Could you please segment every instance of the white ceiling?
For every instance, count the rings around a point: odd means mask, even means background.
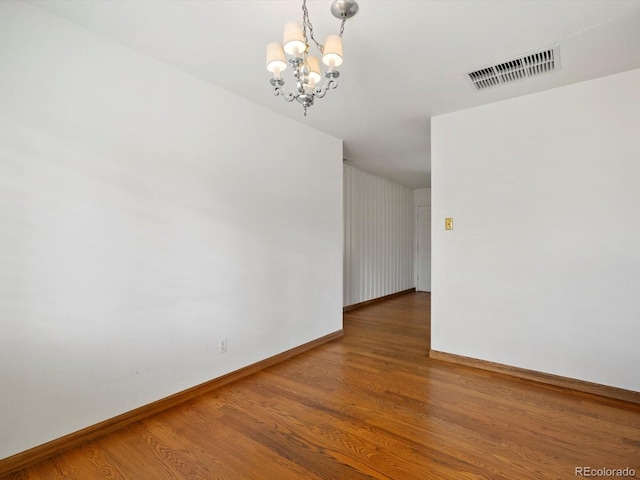
[[[430,186],[430,117],[640,67],[640,0],[424,1],[387,0],[359,0],[360,12],[347,22],[344,35],[345,61],[341,68],[340,86],[311,107],[305,119],[300,104],[287,103],[271,94],[270,75],[264,67],[265,45],[272,41],[281,41],[282,27],[287,20],[301,20],[301,0],[270,1],[266,0],[148,0],[144,1],[84,0],[31,0],[34,5],[263,106],[344,140],[344,156],[349,164],[413,188]],[[477,93],[466,78],[466,72],[558,43],[560,50],[561,70]],[[332,0],[308,0],[310,16],[318,40],[338,31],[339,21],[328,12]],[[293,82],[289,70],[284,73],[290,87]]]

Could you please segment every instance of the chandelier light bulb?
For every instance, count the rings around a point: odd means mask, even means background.
[[[313,80],[314,84],[320,83],[322,76],[319,61],[317,57],[313,56],[308,56],[307,59],[310,71],[309,72],[309,80]]]
[[[279,73],[286,69],[287,65],[285,56],[282,45],[276,42],[267,44],[266,55],[266,67],[268,71],[273,73],[277,76],[279,76]]]
[[[337,35],[331,35],[327,37],[325,43],[324,50],[322,59],[324,64],[328,66],[332,69],[339,66],[343,63],[343,56],[342,39]]]
[[[302,27],[297,21],[290,21],[285,24],[283,39],[284,52],[290,55],[299,56],[305,51],[307,47]]]

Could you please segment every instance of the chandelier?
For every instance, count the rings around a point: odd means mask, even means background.
[[[286,22],[285,26],[282,45],[276,42],[267,45],[266,56],[266,69],[274,75],[270,81],[275,96],[282,96],[287,103],[296,100],[304,107],[304,115],[307,116],[307,107],[312,106],[315,98],[323,98],[329,89],[334,89],[338,86],[337,79],[340,73],[335,69],[343,63],[342,37],[346,20],[357,14],[358,6],[355,0],[335,0],[331,6],[331,12],[336,18],[341,19],[341,23],[339,35],[328,35],[324,45],[317,42],[314,36],[313,26],[310,21],[306,1],[303,0],[302,6],[303,16],[302,25],[295,21]],[[296,80],[296,90],[289,92],[284,90],[284,81],[282,74],[288,65],[292,67],[294,76]],[[322,79],[319,58],[309,54],[309,38],[313,41],[321,55],[322,61],[327,67],[324,76],[326,80],[324,84],[320,85]]]

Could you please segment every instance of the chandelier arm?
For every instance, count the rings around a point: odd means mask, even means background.
[[[295,94],[291,92],[287,92],[283,89],[281,85],[275,85],[273,89],[273,95],[276,96],[282,96],[284,100],[288,102],[292,102],[295,98],[296,96]]]
[[[316,87],[314,91],[314,96],[318,98],[322,98],[325,96],[329,89],[333,89],[337,88],[338,84],[338,82],[334,79],[329,79],[326,84],[325,84],[320,87]]]
[[[283,99],[287,102],[291,102],[296,98],[296,94],[295,94],[292,92],[287,92],[283,91],[282,93]]]

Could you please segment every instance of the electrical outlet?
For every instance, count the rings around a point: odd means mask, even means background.
[[[219,339],[219,354],[222,354],[227,352],[227,338],[223,338]]]

